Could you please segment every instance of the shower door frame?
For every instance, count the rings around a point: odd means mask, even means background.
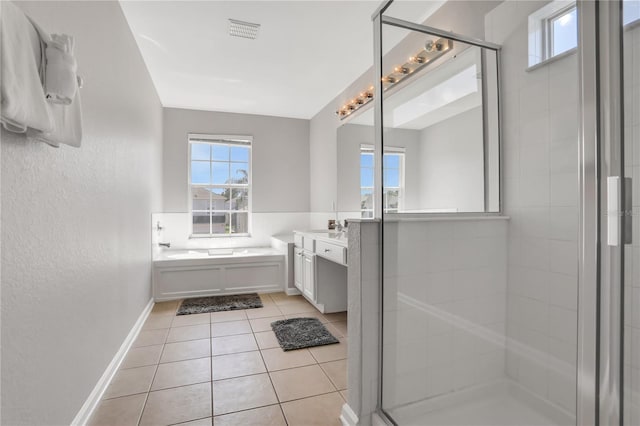
[[[602,378],[600,350],[602,328],[600,311],[601,243],[600,236],[601,228],[600,199],[602,192],[600,184],[601,124],[601,85],[603,77],[600,68],[609,57],[605,58],[600,50],[602,13],[596,0],[576,0],[579,19],[578,35],[579,107],[580,118],[579,129],[579,194],[578,307],[577,336],[576,425],[600,425],[600,391],[602,382],[613,379],[613,389],[620,385],[620,377]],[[385,24],[486,48],[496,51],[498,70],[498,82],[500,82],[500,46],[491,43],[382,15],[395,0],[386,0],[374,13],[372,17],[374,28],[374,62],[375,94],[383,94],[383,50],[382,29]],[[377,413],[387,424],[397,425],[391,416],[382,408],[383,383],[384,275],[381,260],[379,275],[380,279],[379,296],[379,340]],[[374,123],[375,139],[374,152],[383,153],[383,96],[376,95],[374,99]],[[498,83],[498,99],[500,170],[500,215],[503,205],[502,122],[500,88]],[[382,200],[382,166],[381,155],[375,155],[374,199]],[[375,218],[381,220],[380,237],[380,260],[384,255],[384,245],[382,203],[376,203]],[[601,395],[606,406],[617,406],[607,395]],[[620,5],[622,0],[609,0]],[[606,38],[609,47],[612,42],[610,38]],[[497,213],[483,213],[488,216]]]

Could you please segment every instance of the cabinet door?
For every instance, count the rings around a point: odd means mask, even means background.
[[[304,270],[303,266],[304,258],[302,249],[297,249],[297,247],[294,251],[295,255],[294,262],[294,283],[298,290],[302,292],[304,291]]]
[[[303,282],[304,294],[311,299],[315,301],[315,255],[311,254],[304,254],[303,259]]]

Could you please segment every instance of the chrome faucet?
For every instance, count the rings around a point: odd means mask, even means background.
[[[166,242],[168,243],[158,243],[159,246],[164,246],[162,247],[170,248],[170,242]]]
[[[343,231],[343,227],[341,223],[342,222],[338,220],[337,222],[336,220],[335,228],[337,232],[341,232]]]

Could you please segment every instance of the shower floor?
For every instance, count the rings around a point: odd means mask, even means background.
[[[514,388],[516,385],[501,382],[488,388],[477,389],[464,395],[447,396],[447,401],[426,401],[395,409],[390,411],[391,416],[399,425],[440,426],[466,425],[481,426],[540,426],[565,425],[575,424],[574,418],[562,410],[533,396],[522,394],[522,390]]]

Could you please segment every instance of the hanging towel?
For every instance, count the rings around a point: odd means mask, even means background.
[[[51,34],[51,41],[47,43],[46,52],[45,91],[47,99],[50,103],[67,105],[71,104],[75,97],[77,86],[77,65],[76,60],[73,54],[74,46],[74,41],[73,37],[63,34]]]
[[[54,130],[48,133],[36,132],[30,135],[37,140],[48,144],[57,148],[60,144],[64,144],[75,147],[80,147],[82,138],[82,113],[80,95],[80,91],[76,89],[76,94],[71,104],[67,105],[50,103],[48,107],[54,119]]]
[[[35,29],[21,10],[11,2],[4,1],[0,18],[0,68],[1,76],[0,91],[1,103],[0,121],[4,128],[12,132],[25,133],[29,128],[31,131],[48,133],[54,130],[53,118],[43,90],[40,78],[39,69],[42,55],[39,36]]]

